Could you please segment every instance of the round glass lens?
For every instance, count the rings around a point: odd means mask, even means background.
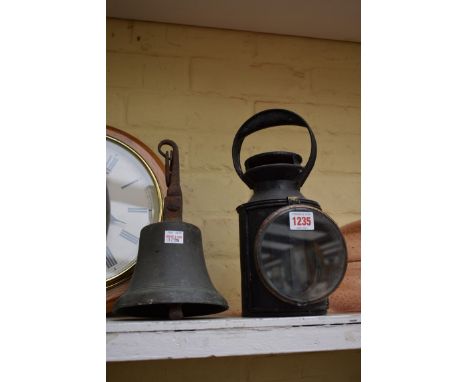
[[[320,210],[307,206],[296,205],[283,208],[270,215],[263,223],[257,235],[256,244],[256,262],[263,281],[270,290],[281,299],[301,305],[316,302],[326,297],[336,289],[341,281],[346,270],[347,258],[346,246],[338,226],[326,215]]]

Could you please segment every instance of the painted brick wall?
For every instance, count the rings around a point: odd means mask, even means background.
[[[182,187],[184,194],[184,220],[201,227],[207,265],[214,284],[227,299],[234,314],[241,312],[237,206],[249,199],[250,192],[237,176],[232,166],[231,149],[233,137],[242,123],[256,112],[266,109],[280,107],[297,112],[311,124],[318,142],[318,156],[315,168],[302,190],[305,196],[319,201],[323,208],[341,225],[360,218],[360,44],[275,35],[185,26],[107,19],[107,124],[131,133],[155,150],[159,141],[164,138],[175,139],[181,150]],[[266,150],[286,149],[299,152],[307,159],[308,147],[305,130],[297,127],[285,127],[259,132],[245,140],[241,158]]]

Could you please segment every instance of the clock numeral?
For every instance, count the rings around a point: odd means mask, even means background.
[[[146,195],[147,193],[147,198],[152,201],[154,199],[155,195],[155,191],[154,186],[147,186],[145,189]]]
[[[125,230],[123,230],[120,232],[120,236],[134,244],[137,244],[139,240],[140,239],[136,236],[132,234]]]
[[[149,204],[149,206],[148,210],[150,213],[150,219],[153,219],[153,216],[152,216],[154,208],[155,198],[155,187],[153,186],[147,186],[145,189],[145,190]]]
[[[110,174],[110,173],[115,166],[119,160],[119,158],[113,155],[112,155],[107,159],[106,166],[106,173],[107,175]]]
[[[144,207],[129,207],[128,210],[129,213],[146,213],[150,210],[148,208]]]
[[[139,179],[136,179],[126,184],[121,186],[121,189],[127,188],[128,187],[139,181]]]
[[[110,268],[116,265],[117,263],[117,262],[112,253],[108,247],[106,247],[106,264],[107,268]]]

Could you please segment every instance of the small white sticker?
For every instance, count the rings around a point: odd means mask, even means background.
[[[309,211],[290,211],[289,214],[290,230],[314,230],[314,221],[313,212]]]
[[[184,232],[182,231],[170,231],[166,230],[165,233],[164,243],[177,244],[183,244],[184,240]]]

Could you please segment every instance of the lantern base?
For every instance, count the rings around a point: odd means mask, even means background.
[[[270,305],[268,308],[267,306],[252,308],[248,308],[243,305],[242,314],[243,317],[283,317],[306,316],[311,316],[326,315],[329,305],[328,297],[323,300],[313,304],[298,306],[300,305],[286,304],[283,302],[274,307]]]
[[[309,316],[317,316],[326,315],[327,313],[327,309],[323,309],[325,310],[319,310],[311,312],[243,312],[242,315],[244,317],[256,318],[263,317],[286,317]]]

